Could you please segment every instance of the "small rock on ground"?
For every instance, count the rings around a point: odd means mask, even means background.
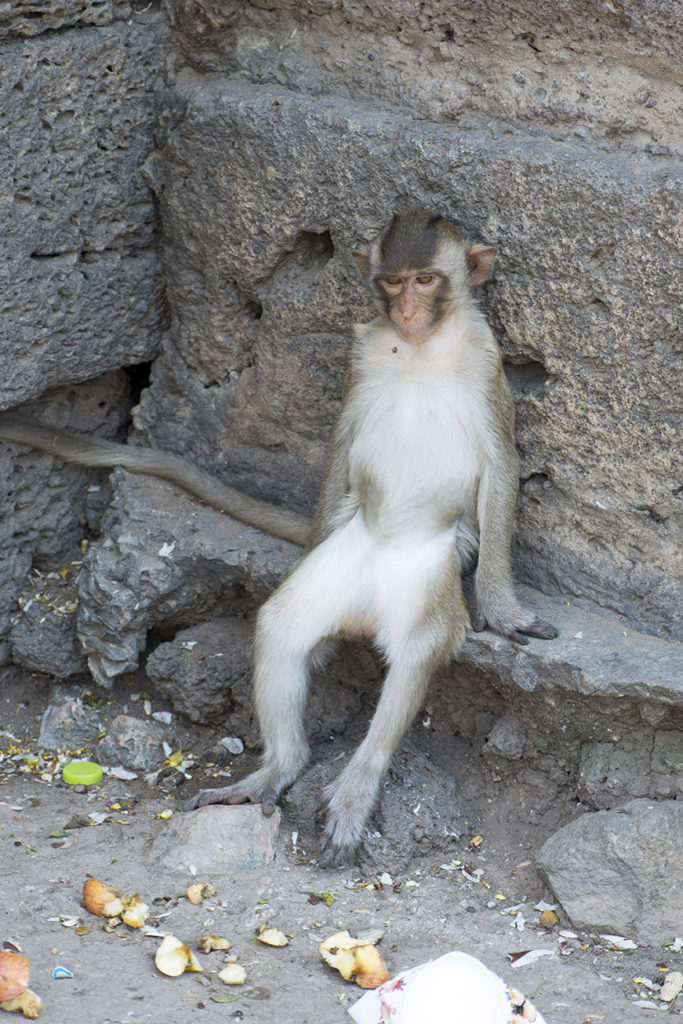
[[[150,853],[153,862],[164,868],[191,873],[200,872],[219,873],[260,868],[272,862],[275,856],[281,815],[278,808],[271,817],[264,816],[258,803],[231,806],[211,805],[189,812],[175,814],[151,846]]]

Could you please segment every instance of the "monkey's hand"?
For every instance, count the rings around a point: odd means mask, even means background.
[[[273,783],[270,772],[265,772],[261,769],[251,774],[241,781],[225,787],[219,788],[203,789],[183,805],[183,811],[188,811],[212,804],[239,804],[248,802],[261,804],[262,811],[265,816],[271,816],[275,811],[279,791]]]
[[[549,622],[519,608],[519,613],[508,616],[502,616],[485,613],[479,609],[472,617],[472,625],[475,632],[481,632],[488,628],[517,643],[524,645],[528,644],[530,637],[542,639],[555,639],[558,635],[558,630]]]

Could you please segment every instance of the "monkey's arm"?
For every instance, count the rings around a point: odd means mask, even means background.
[[[508,388],[503,384],[496,388],[496,399],[493,405],[495,416],[495,439],[483,468],[478,493],[479,553],[475,582],[477,608],[473,618],[474,631],[481,631],[487,627],[519,643],[528,644],[527,635],[549,640],[559,635],[552,625],[521,605],[515,595],[511,571],[510,552],[519,479],[519,459],[514,443],[514,406]]]
[[[25,444],[74,463],[86,466],[112,468],[119,465],[132,472],[160,477],[193,494],[214,507],[247,524],[263,530],[272,535],[303,546],[307,544],[310,531],[310,521],[307,517],[249,496],[220,481],[207,472],[176,455],[153,449],[118,444],[100,439],[95,440],[43,425],[21,414],[2,412],[0,416],[0,439],[14,443]]]
[[[344,498],[348,489],[348,457],[352,438],[350,426],[342,412],[335,427],[329,446],[323,475],[323,479],[311,530],[309,544],[310,548],[316,547],[330,534],[335,527],[340,525],[340,512]]]

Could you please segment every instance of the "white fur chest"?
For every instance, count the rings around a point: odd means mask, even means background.
[[[365,347],[359,364],[351,402],[353,440],[349,457],[350,486],[362,508],[383,525],[404,523],[412,529],[421,516],[442,525],[464,518],[473,519],[477,488],[490,418],[482,385],[482,353],[456,338],[435,336],[425,347],[397,343],[393,332],[375,332],[372,345]]]

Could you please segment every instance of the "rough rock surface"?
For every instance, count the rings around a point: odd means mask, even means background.
[[[0,93],[3,115],[0,175],[6,184],[0,205],[3,264],[0,274],[0,409],[40,399],[32,411],[55,425],[114,438],[129,416],[129,384],[119,369],[152,359],[167,321],[166,304],[161,286],[157,212],[152,189],[142,170],[154,147],[155,91],[163,65],[164,23],[157,9],[134,12],[130,4],[96,0],[54,5],[43,0],[16,0],[0,4]],[[8,621],[30,567],[61,570],[85,534],[87,489],[101,482],[102,474],[66,467],[47,457],[2,444],[0,452],[0,663],[6,660]],[[24,622],[13,642],[17,650],[31,648],[25,662],[36,661],[40,637],[27,635]],[[75,670],[67,636],[64,655],[54,655],[52,671],[62,678]]]
[[[72,674],[79,659],[67,630],[61,653],[54,649],[55,629],[62,630],[72,613],[61,599],[54,601],[48,593],[48,605],[65,609],[60,623],[52,621],[52,611],[48,608],[50,621],[43,623],[33,606],[26,615],[19,610],[17,600],[22,597],[24,610],[33,596],[46,596],[46,585],[28,577],[31,568],[43,575],[68,569],[65,585],[72,583],[81,554],[81,542],[92,534],[109,499],[109,490],[106,478],[101,471],[80,469],[25,447],[0,442],[0,664],[6,657],[8,636],[12,619],[18,617],[12,629],[12,643],[27,654],[34,668],[63,677]],[[41,402],[27,405],[25,411],[56,426],[114,439],[121,436],[121,429],[127,420],[130,401],[130,383],[126,373],[114,371],[86,384],[55,389],[43,396]]]
[[[236,613],[263,600],[301,553],[297,546],[270,538],[188,498],[180,498],[171,486],[149,478],[116,471],[119,485],[102,525],[104,540],[90,547],[84,559],[84,569],[81,575],[77,630],[93,676],[101,685],[110,686],[116,676],[136,668],[150,629],[163,625],[166,629],[183,628],[215,614],[217,608],[228,606]]]
[[[271,863],[275,857],[281,813],[278,808],[270,818],[262,814],[260,805],[208,806],[189,813],[174,815],[153,843],[150,852],[151,862],[164,868],[194,875],[198,872],[226,873],[257,869]]]
[[[419,7],[342,4],[200,5],[177,0],[169,5],[182,51],[191,66],[169,91],[161,154],[169,297],[176,315],[173,332],[135,419],[139,427],[163,445],[185,451],[254,491],[309,509],[320,474],[323,439],[336,412],[349,326],[369,310],[349,254],[403,201],[426,202],[458,217],[472,239],[496,245],[500,257],[485,299],[517,392],[523,482],[516,553],[518,571],[527,582],[611,607],[648,632],[680,631],[675,579],[681,569],[674,536],[680,499],[671,458],[677,400],[669,372],[677,346],[677,303],[671,230],[681,198],[681,169],[676,157],[678,104],[671,59],[681,48],[676,3],[586,6],[570,0],[549,11],[532,4],[489,4]]]
[[[576,927],[602,932],[636,936],[645,941],[665,943],[676,935],[683,919],[683,875],[681,871],[681,850],[683,846],[683,801],[651,801],[642,799],[631,801],[616,809],[582,816],[564,827],[546,841],[537,854],[536,865]]]
[[[109,765],[120,765],[128,769],[142,769],[147,770],[159,767],[165,756],[163,744],[169,730],[153,721],[144,721],[127,714],[118,715],[111,723],[106,735],[98,744],[96,752],[98,760]]]
[[[95,740],[102,729],[102,723],[96,711],[84,705],[80,697],[70,697],[61,691],[52,694],[52,698],[42,718],[38,744],[41,749],[54,750],[75,749]]]
[[[42,573],[34,569],[28,579],[28,584],[18,599],[19,612],[15,615],[10,634],[10,648],[12,660],[27,669],[62,678],[85,672],[87,664],[76,638],[75,626],[77,602],[77,590],[73,575],[74,563],[58,572]]]
[[[165,306],[160,288],[157,219],[152,191],[141,170],[153,147],[154,93],[162,65],[163,26],[157,14],[133,15],[128,5],[64,4],[60,15],[51,4],[2,5],[0,25],[19,37],[0,40],[0,92],[5,116],[0,161],[1,177],[12,185],[4,195],[1,213],[4,264],[3,300],[0,312],[0,409],[40,396],[49,388],[92,379],[112,369],[149,360],[155,354],[165,321]]]
[[[101,25],[110,24],[114,18],[129,18],[131,14],[131,5],[120,0],[72,0],[67,4],[55,4],[47,0],[5,0],[0,5],[0,38],[9,37],[29,37],[74,26]]]
[[[253,624],[248,620],[230,619],[205,622],[177,633],[172,641],[160,644],[147,658],[145,669],[157,692],[171,700],[175,709],[193,722],[211,722],[230,719],[231,726],[241,736],[254,731],[251,712],[251,680],[253,645]]]

